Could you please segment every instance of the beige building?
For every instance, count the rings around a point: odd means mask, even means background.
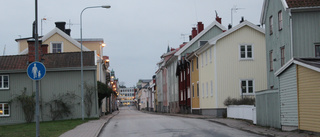
[[[199,88],[200,110],[203,115],[207,115],[222,116],[225,111],[226,106],[223,103],[227,97],[235,98],[239,98],[247,96],[254,96],[256,91],[267,89],[266,72],[266,57],[265,36],[264,29],[257,26],[247,21],[243,21],[242,23],[213,38],[206,44],[196,51],[199,58]]]

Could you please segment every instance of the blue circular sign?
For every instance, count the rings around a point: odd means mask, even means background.
[[[43,63],[39,62],[33,62],[30,64],[29,65],[27,69],[27,73],[30,79],[31,78],[33,80],[40,80],[44,77],[46,73],[46,69]]]

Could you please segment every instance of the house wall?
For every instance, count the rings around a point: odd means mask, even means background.
[[[39,87],[40,99],[40,121],[51,121],[49,107],[45,104],[56,96],[63,95],[66,93],[71,93],[76,95],[75,99],[69,100],[72,105],[71,109],[72,115],[66,116],[62,119],[74,119],[82,117],[81,108],[81,92],[80,85],[81,81],[80,75],[80,71],[56,71],[52,72],[47,70],[45,77],[39,82],[40,88]],[[16,96],[21,94],[25,87],[26,88],[27,94],[31,95],[33,90],[35,93],[35,85],[33,81],[28,77],[26,73],[9,73],[10,90],[0,91],[0,102],[8,102]],[[0,125],[8,124],[25,123],[24,114],[20,103],[14,101],[10,103],[10,117],[0,117]],[[94,89],[96,89],[96,79],[94,70],[86,71],[85,69],[84,74],[84,80],[89,86],[93,86]],[[92,102],[91,117],[99,117],[98,98],[97,91],[95,91],[92,98]],[[84,89],[85,94],[87,89]]]
[[[177,105],[179,100],[178,93],[178,77],[176,76],[177,58],[178,57],[172,57],[175,59],[170,59],[173,61],[169,62],[168,63],[167,69],[168,67],[168,74],[167,72],[168,78],[168,83],[167,81],[168,87],[167,86],[168,96],[169,94],[168,98],[170,111],[171,113],[175,113],[179,112],[179,105]]]
[[[28,45],[27,40],[19,40],[18,42],[18,46],[19,50],[18,53],[20,53],[27,48],[28,48]]]
[[[283,130],[288,130],[297,129],[298,127],[298,113],[297,106],[298,108],[297,101],[297,94],[296,65],[291,65],[287,70],[280,75],[279,80],[280,84],[279,84],[281,109],[281,125]]]
[[[294,12],[292,13],[293,31],[292,29],[293,35],[294,57],[298,58],[307,57],[315,57],[315,44],[320,44],[320,26],[319,28],[320,20],[320,12],[318,11],[311,11],[309,12]]]
[[[191,89],[192,104],[191,102],[192,106],[192,113],[193,113],[200,109],[199,98],[199,96],[197,96],[197,82],[199,82],[199,69],[197,69],[197,58],[195,55],[193,59],[192,58],[193,64],[193,69],[194,68],[192,72],[192,66],[191,66],[190,70],[191,70]],[[192,90],[192,84],[194,87],[194,91],[193,91]],[[200,82],[199,85],[200,87]],[[189,64],[191,64],[192,65],[192,63]],[[193,92],[194,92],[193,94],[192,92]],[[194,94],[194,96],[192,95]]]
[[[274,74],[281,66],[281,56],[280,47],[285,46],[285,62],[289,61],[291,58],[291,45],[290,32],[290,28],[289,11],[285,9],[281,1],[282,0],[269,0],[269,4],[264,8],[267,8],[265,27],[266,51],[267,60],[266,64],[267,64],[268,89],[271,89],[272,86],[274,90],[279,88],[279,83],[278,79]],[[282,13],[283,19],[283,29],[279,32],[278,25],[278,13],[281,9]],[[269,53],[272,49],[273,53],[272,55],[273,59],[273,71],[270,71],[270,66]],[[273,34],[270,35],[270,25],[269,20],[270,16],[273,16]]]
[[[162,84],[162,70],[160,70],[156,73],[156,77],[157,93],[157,98],[158,104],[157,111],[160,112],[161,112],[163,105],[162,107],[163,103],[162,105],[163,99],[163,94],[162,87],[163,89]]]
[[[319,97],[320,99],[320,95],[319,93],[320,89],[319,84],[320,86],[320,73],[306,68],[301,66],[298,66],[297,72],[298,78],[298,102],[299,122],[299,129],[304,130],[312,131],[316,132],[320,132],[320,102]]]
[[[56,34],[53,35],[45,41],[41,42],[44,44],[48,44],[49,45],[48,48],[48,53],[52,53],[51,50],[51,42],[62,42],[63,44],[63,52],[79,52],[80,50],[80,48],[79,48],[69,41],[60,35],[56,33]]]

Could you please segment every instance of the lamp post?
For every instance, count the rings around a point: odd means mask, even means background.
[[[82,120],[84,120],[84,94],[83,87],[84,83],[83,74],[83,52],[82,48],[83,46],[82,42],[83,44],[82,37],[82,15],[85,10],[91,8],[111,8],[111,6],[109,5],[105,5],[103,6],[93,6],[84,8],[81,12],[80,17],[80,31],[81,47],[81,98],[82,114]]]

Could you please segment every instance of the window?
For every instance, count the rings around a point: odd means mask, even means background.
[[[320,57],[320,45],[315,45],[315,57]]]
[[[204,97],[204,83],[202,83],[202,97]]]
[[[253,94],[254,89],[253,84],[253,80],[241,80],[241,87],[240,87],[242,95],[243,94]]]
[[[187,98],[190,98],[190,88],[187,88]]]
[[[282,16],[282,12],[281,9],[278,13],[278,27],[279,31],[281,31],[283,27],[283,21]]]
[[[252,59],[253,57],[253,46],[251,45],[240,45],[240,59]]]
[[[182,102],[183,98],[183,93],[181,89],[180,94],[181,92],[181,97],[180,99]]]
[[[272,49],[269,53],[269,57],[270,69],[269,67],[270,71],[273,71],[273,58],[272,53],[273,55],[273,51]]]
[[[213,96],[213,81],[211,79],[211,96]]]
[[[192,73],[194,70],[194,60],[192,60],[191,63],[192,63],[191,68],[192,66]]]
[[[280,48],[281,54],[281,65],[282,67],[285,63],[285,52],[284,54],[285,50],[284,52],[285,48],[284,46]]]
[[[198,64],[198,56],[196,59],[196,68],[197,70],[199,65]]]
[[[207,66],[208,61],[207,50],[205,53],[205,62]]]
[[[192,83],[192,95],[194,98],[195,93],[194,95],[194,83]]]
[[[62,51],[62,43],[52,43],[52,53],[61,53]]]
[[[200,47],[206,44],[208,41],[199,41],[199,43]]]
[[[5,116],[10,116],[10,108],[8,103],[0,103],[0,117]]]
[[[197,82],[197,97],[199,97],[199,82]]]
[[[180,78],[182,83],[183,78],[182,72],[182,70],[180,73]]]
[[[273,33],[273,18],[274,17],[270,16],[269,21],[269,27],[270,35],[274,34]]]
[[[210,47],[209,52],[209,58],[211,64],[212,61],[212,51]]]
[[[9,89],[9,75],[0,75],[0,89]]]
[[[201,61],[202,64],[201,65],[203,68],[204,60],[204,54],[201,55],[202,59],[202,63]]]
[[[208,82],[206,82],[206,97],[208,97]]]

